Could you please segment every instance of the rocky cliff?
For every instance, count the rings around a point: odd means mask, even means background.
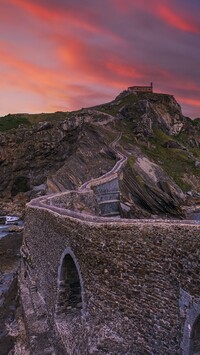
[[[40,193],[45,193],[46,189],[46,180],[48,175],[57,171],[63,164],[67,157],[71,155],[74,151],[82,129],[83,119],[79,116],[60,121],[54,120],[50,122],[45,121],[27,127],[23,125],[5,132],[0,132],[0,164],[1,168],[0,181],[0,195],[2,203],[7,201],[8,210],[13,213],[12,200],[16,201],[15,208],[20,207],[20,210],[23,210],[24,202]]]
[[[17,213],[23,215],[26,202],[35,197],[46,194],[68,190],[75,190],[91,179],[99,178],[115,167],[120,155],[124,157],[124,163],[118,174],[119,182],[113,184],[112,196],[116,195],[114,203],[121,208],[120,212],[122,217],[129,218],[154,218],[156,214],[164,218],[171,216],[179,218],[183,215],[182,207],[187,201],[187,196],[198,198],[200,191],[200,119],[192,120],[183,116],[180,106],[172,96],[164,94],[140,93],[131,93],[124,91],[112,102],[76,112],[34,115],[9,115],[0,119],[0,205],[1,213]],[[25,335],[21,326],[21,316],[15,321],[16,309],[18,302],[16,295],[16,274],[18,267],[21,235],[9,236],[1,240],[1,263],[3,267],[1,274],[2,291],[1,296],[1,318],[2,322],[0,344],[5,353],[11,350],[17,337],[15,348],[19,347],[21,354],[22,344],[26,343]],[[83,202],[73,198],[73,203],[77,203],[80,212],[88,213]]]
[[[117,159],[109,144],[116,135],[121,131],[120,149],[124,151],[128,158],[128,163],[124,171],[124,177],[121,181],[121,190],[122,198],[132,206],[132,216],[158,214],[170,213],[175,214],[180,213],[179,206],[184,203],[184,193],[192,190],[194,194],[200,191],[200,180],[199,176],[200,160],[200,119],[192,120],[183,116],[180,107],[172,95],[147,93],[131,93],[124,91],[112,102],[87,109],[69,113],[57,113],[49,115],[37,115],[36,119],[31,115],[10,115],[0,119],[0,163],[1,167],[0,182],[1,209],[5,212],[23,212],[25,202],[36,196],[49,192],[62,191],[75,188],[88,180],[102,175],[113,166]]]
[[[20,249],[22,241],[22,233],[16,233],[18,232],[7,235],[9,236],[0,239],[0,259],[1,263],[0,278],[0,354],[9,354],[15,342],[17,333],[18,333],[15,320],[16,313],[19,306],[18,297],[17,274],[19,266],[20,254]]]

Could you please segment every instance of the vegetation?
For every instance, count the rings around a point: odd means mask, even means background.
[[[194,127],[199,127],[200,129],[200,118],[195,118],[197,119],[192,120],[192,123]]]
[[[67,116],[68,118],[68,113],[59,111],[58,111],[54,113],[46,113],[34,114],[26,115],[27,118],[30,123],[33,124],[44,121],[60,121],[66,119]]]
[[[186,129],[177,136],[169,136],[160,129],[154,127],[152,137],[137,135],[133,132],[137,127],[139,132],[143,130],[142,126],[140,127],[141,112],[137,108],[135,104],[141,100],[147,99],[152,103],[158,101],[158,103],[169,105],[169,110],[171,97],[165,94],[139,93],[129,93],[125,91],[118,96],[114,101],[91,108],[114,116],[119,115],[121,109],[125,106],[127,111],[126,119],[119,119],[111,123],[113,131],[99,125],[98,130],[102,132],[106,140],[110,143],[115,137],[115,131],[121,131],[122,135],[120,143],[127,149],[133,150],[135,147],[139,147],[149,158],[162,167],[171,178],[185,191],[191,188],[190,184],[185,181],[185,174],[199,176],[199,171],[195,166],[195,160],[200,160],[200,149],[189,147],[189,140],[194,131],[199,133],[200,125],[200,118],[193,120],[185,117]],[[82,111],[82,110],[71,112],[63,112],[32,114],[18,114],[8,115],[4,117],[0,117],[0,131],[7,131],[14,128],[15,129],[22,125],[25,126],[30,126],[39,122],[46,121],[60,121],[74,116]],[[179,143],[180,149],[178,145],[173,148],[173,144],[168,149],[166,143],[171,141]],[[135,163],[129,157],[129,165],[131,166]],[[181,148],[181,145],[187,148],[185,150]],[[98,119],[100,120],[100,114]]]
[[[185,150],[174,148],[167,148],[163,147],[164,143],[172,139],[172,137],[165,134],[159,130],[154,130],[155,137],[150,139],[150,146],[143,144],[141,147],[142,151],[150,158],[160,165],[166,172],[177,184],[183,191],[187,191],[191,189],[191,184],[184,182],[184,174],[193,174],[197,176],[199,175],[199,171],[195,167],[195,159],[191,157],[187,150]],[[191,153],[195,152],[200,158],[200,152],[196,149],[190,149]]]
[[[46,121],[60,121],[65,119],[67,118],[69,114],[65,112],[54,112],[56,113],[51,113],[31,114],[9,114],[3,117],[0,117],[0,131],[7,131],[13,129],[15,129],[22,125],[25,126],[30,126],[39,122]]]
[[[120,109],[125,105],[130,103],[133,104],[133,103],[138,101],[138,96],[134,94],[129,94],[124,97],[115,100],[115,101],[102,105],[94,107],[98,110],[111,115],[116,116],[119,112]]]
[[[26,126],[30,125],[30,123],[27,118],[21,115],[22,116],[14,115],[10,115],[10,114],[8,115],[0,118],[0,131],[6,131],[14,128],[18,128],[20,125],[24,125]]]
[[[121,121],[117,120],[115,124],[115,128],[119,131],[123,132],[122,133],[121,141],[125,144],[125,143],[130,144],[136,144],[137,142],[133,129],[133,125],[132,122],[128,121]]]
[[[134,156],[130,156],[129,158],[128,156],[128,166],[132,169],[134,169],[134,165],[136,161],[136,158]]]

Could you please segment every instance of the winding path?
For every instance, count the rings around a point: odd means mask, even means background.
[[[127,161],[127,157],[114,148],[121,138],[122,134],[121,132],[109,146],[113,149],[116,155],[119,159],[111,170],[106,173],[100,177],[96,178],[97,179],[92,179],[84,183],[79,189],[80,191],[84,191],[86,189],[90,188],[95,185],[101,184],[106,182],[109,178],[114,177],[114,174],[117,174],[126,163]]]
[[[121,219],[111,217],[95,216],[72,210],[64,208],[59,207],[54,204],[54,198],[65,196],[67,201],[68,196],[73,193],[81,194],[90,191],[92,187],[100,185],[109,181],[117,177],[119,173],[124,166],[127,162],[127,157],[123,153],[118,151],[116,147],[117,143],[121,140],[122,133],[120,133],[109,145],[114,151],[118,159],[118,160],[112,169],[100,177],[85,182],[78,190],[74,191],[67,191],[63,192],[55,193],[37,198],[29,202],[27,205],[29,207],[46,209],[58,214],[85,221],[98,223],[113,222],[121,224],[151,223],[152,224],[171,224],[198,225],[200,221],[192,220],[182,220],[160,219],[131,219],[119,218]]]

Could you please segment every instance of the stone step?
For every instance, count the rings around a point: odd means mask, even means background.
[[[99,204],[99,208],[101,213],[101,215],[109,214],[115,212],[115,213],[118,212],[119,214],[120,210],[120,201],[118,200],[112,200],[114,201],[110,200],[112,201],[101,202],[103,203]]]
[[[108,204],[104,204],[100,206],[99,205],[100,214],[101,216],[105,215],[109,215],[111,213],[120,213],[119,204],[120,203],[109,203],[111,204],[106,203]]]
[[[113,177],[113,179],[108,181],[103,182],[99,182],[99,184],[95,186],[93,186],[93,190],[95,194],[95,195],[102,194],[110,193],[114,192],[118,192],[119,190],[119,188],[118,177]]]
[[[103,217],[116,217],[117,219],[117,217],[121,218],[121,216],[119,212],[112,212],[108,214],[100,215]]]
[[[102,201],[98,203],[100,207],[101,206],[109,204],[113,204],[117,203],[119,206],[120,200],[118,199],[114,199],[110,200]]]
[[[109,193],[96,195],[97,202],[99,203],[103,201],[113,200],[121,198],[120,197],[120,196],[119,192],[114,192],[112,193],[113,192]]]

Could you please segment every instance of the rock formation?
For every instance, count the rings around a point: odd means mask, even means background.
[[[1,168],[0,185],[1,203],[0,208],[4,208],[5,212],[13,212],[13,208],[22,214],[25,202],[48,191],[62,191],[75,188],[92,177],[100,176],[110,168],[115,162],[115,154],[109,147],[109,143],[117,132],[122,132],[121,147],[127,153],[129,164],[123,176],[130,175],[127,181],[131,181],[131,195],[129,199],[126,191],[122,193],[129,203],[133,203],[135,211],[142,208],[143,213],[174,213],[177,207],[183,200],[181,189],[185,192],[191,190],[199,191],[200,185],[198,169],[200,158],[199,150],[200,134],[199,118],[193,121],[183,116],[180,106],[172,96],[164,94],[146,93],[131,93],[124,91],[112,102],[88,109],[83,109],[74,113],[52,114],[48,122],[43,114],[36,119],[46,121],[27,125],[22,125],[0,133],[0,162]],[[26,120],[31,121],[31,116],[26,115]],[[127,187],[122,182],[123,190]]]
[[[20,125],[0,132],[0,164],[1,168],[0,185],[0,191],[1,201],[0,208],[4,212],[23,214],[25,203],[35,197],[47,194],[69,190],[78,190],[82,193],[71,192],[68,200],[58,197],[59,208],[74,210],[87,215],[109,218],[155,218],[155,214],[163,218],[172,216],[178,218],[182,217],[183,213],[181,207],[185,204],[186,192],[191,196],[198,195],[200,188],[199,166],[200,162],[200,129],[199,118],[193,121],[183,115],[180,107],[172,95],[148,93],[132,93],[125,91],[118,96],[115,100],[109,103],[71,113],[56,113],[51,115],[48,121],[46,115],[37,116],[37,120],[42,122],[33,122],[32,116],[17,115]],[[14,277],[12,275],[7,300],[13,299],[12,311],[6,308],[3,323],[14,317],[13,309],[16,305],[15,293],[11,294],[16,286]],[[101,189],[94,183],[93,190],[96,197],[88,192],[84,195],[82,188],[87,188],[87,181],[99,181],[107,175],[108,179]],[[9,350],[13,343],[14,322],[10,322],[11,331],[7,333],[3,325],[5,351]],[[119,174],[117,179],[113,178],[109,181],[109,171]],[[21,348],[19,335],[15,348]],[[30,292],[37,292],[33,284]],[[31,259],[24,254],[27,261],[31,264]],[[53,200],[56,207],[57,200],[55,196]],[[8,267],[4,273],[9,274]],[[12,267],[17,270],[17,264]]]
[[[0,239],[0,260],[1,264],[0,277],[0,354],[8,354],[12,349],[15,342],[16,336],[15,332],[16,324],[15,318],[18,307],[19,307],[18,296],[17,276],[19,265],[20,253],[20,249],[22,241],[22,233],[18,232],[7,235],[9,236]]]

